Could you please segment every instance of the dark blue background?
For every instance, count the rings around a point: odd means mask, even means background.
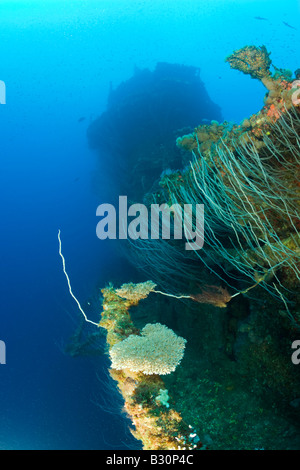
[[[82,303],[92,298],[95,320],[99,317],[98,287],[121,274],[122,266],[112,242],[104,244],[96,238],[96,206],[106,201],[106,193],[112,182],[106,181],[107,187],[95,188],[93,184],[98,158],[87,148],[86,129],[90,121],[104,111],[110,82],[115,86],[131,77],[135,66],[153,69],[158,61],[198,66],[211,98],[220,105],[225,119],[239,121],[260,109],[265,91],[260,83],[229,69],[223,59],[234,50],[247,44],[266,45],[276,66],[294,69],[300,66],[296,45],[300,44],[298,31],[285,27],[283,20],[297,27],[299,15],[298,1],[281,1],[185,0],[149,0],[27,1],[2,0],[0,4],[1,31],[0,48],[0,79],[5,81],[7,88],[7,104],[0,107],[1,283],[0,339],[7,343],[7,365],[0,365],[0,449],[50,449],[54,448],[85,449],[123,449],[128,446],[139,447],[130,435],[118,395],[112,392],[106,371],[109,362],[106,356],[95,358],[72,358],[63,354],[61,346],[73,332],[78,316],[76,304],[69,295],[58,252],[57,230],[61,228],[63,249],[74,292]],[[255,20],[254,16],[266,17],[268,21]],[[114,164],[106,161],[107,168]]]

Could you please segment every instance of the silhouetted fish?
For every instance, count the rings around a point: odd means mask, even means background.
[[[294,27],[283,21],[283,24],[288,27],[292,29],[296,30],[298,29]]]
[[[84,121],[86,118],[84,117],[80,117],[78,120],[79,123]]]
[[[262,17],[258,16],[255,16],[254,19],[258,20],[262,20],[267,21],[267,18]]]

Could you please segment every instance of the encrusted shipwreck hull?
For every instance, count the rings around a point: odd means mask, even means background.
[[[194,449],[203,447],[192,427],[186,424],[169,400],[168,392],[162,378],[155,373],[132,370],[132,360],[129,368],[118,369],[110,368],[110,376],[118,382],[118,387],[125,401],[125,408],[136,429],[131,429],[133,436],[142,441],[144,450],[163,450]],[[102,318],[99,326],[104,328],[107,332],[107,341],[111,355],[114,347],[132,338],[141,339],[140,333],[131,320],[129,311],[130,307],[138,304],[141,299],[146,298],[149,293],[149,284],[151,289],[152,282],[147,283],[124,285],[123,289],[115,290],[113,286],[103,289],[103,309]],[[149,350],[146,359],[148,364],[155,364],[155,359]],[[136,348],[132,348],[132,355],[137,359]],[[140,348],[138,352],[139,357],[143,352]],[[175,339],[175,334],[169,330]],[[179,345],[175,342],[174,347]]]
[[[191,416],[188,402],[194,407],[193,424],[200,433],[206,434],[201,441],[215,448],[248,448],[260,446],[266,448],[300,448],[299,415],[290,426],[290,409],[298,406],[299,375],[295,373],[289,355],[292,340],[300,327],[300,297],[299,290],[300,268],[299,206],[300,202],[300,138],[299,81],[288,71],[276,68],[273,75],[270,70],[271,60],[265,47],[248,46],[235,52],[226,59],[231,67],[262,81],[268,90],[262,110],[246,119],[241,124],[215,122],[195,128],[194,132],[177,140],[177,145],[186,153],[190,163],[184,170],[165,173],[160,180],[160,192],[146,194],[146,202],[176,204],[197,203],[205,205],[205,244],[201,254],[194,253],[199,266],[189,260],[179,268],[177,261],[182,262],[184,251],[172,244],[170,253],[166,242],[156,241],[153,257],[145,244],[139,255],[145,254],[142,264],[167,274],[166,284],[174,289],[173,278],[182,272],[182,284],[190,294],[190,299],[203,303],[203,296],[194,295],[197,269],[203,270],[202,260],[212,271],[217,264],[220,283],[211,293],[226,292],[226,302],[209,301],[210,307],[180,305],[180,315],[185,317],[184,321],[177,318],[177,330],[185,337],[191,336],[191,348],[189,367],[195,367],[193,374],[183,370],[183,365],[172,375],[163,380],[159,374],[144,373],[131,367],[123,367],[114,358],[113,350],[120,353],[122,346],[113,349],[131,336],[143,337],[143,332],[135,327],[128,310],[152,291],[152,283],[124,286],[130,295],[110,287],[103,290],[103,311],[100,326],[105,328],[113,367],[110,372],[125,400],[125,407],[135,427],[133,434],[142,441],[144,449],[196,449],[205,448],[193,428],[182,419]],[[165,383],[178,386],[172,395],[179,401],[175,405],[170,397]],[[182,397],[183,391],[191,393],[185,404]],[[283,429],[282,433],[271,434],[273,428]],[[176,307],[170,305],[173,317]],[[281,418],[288,407],[287,418]],[[214,362],[209,371],[209,359]],[[270,430],[266,431],[266,423],[270,423]],[[271,402],[278,399],[278,407]],[[270,404],[265,398],[270,393]],[[176,257],[177,248],[181,256]]]

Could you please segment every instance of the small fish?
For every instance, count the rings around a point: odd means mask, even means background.
[[[267,18],[262,17],[258,16],[255,16],[254,19],[259,20],[268,21]]]
[[[288,27],[292,29],[296,30],[298,29],[294,27],[287,23],[283,21],[283,24]]]
[[[80,117],[78,120],[79,123],[83,122],[86,118],[84,117]]]

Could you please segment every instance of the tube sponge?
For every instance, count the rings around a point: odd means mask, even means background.
[[[147,324],[141,331],[141,336],[135,335],[130,335],[129,337],[113,346],[110,351],[110,355],[112,362],[112,368],[119,370],[124,369],[128,369],[133,372],[141,372],[148,375],[154,374],[165,375],[174,371],[182,359],[184,352],[186,340],[176,335],[173,330],[159,323]]]

